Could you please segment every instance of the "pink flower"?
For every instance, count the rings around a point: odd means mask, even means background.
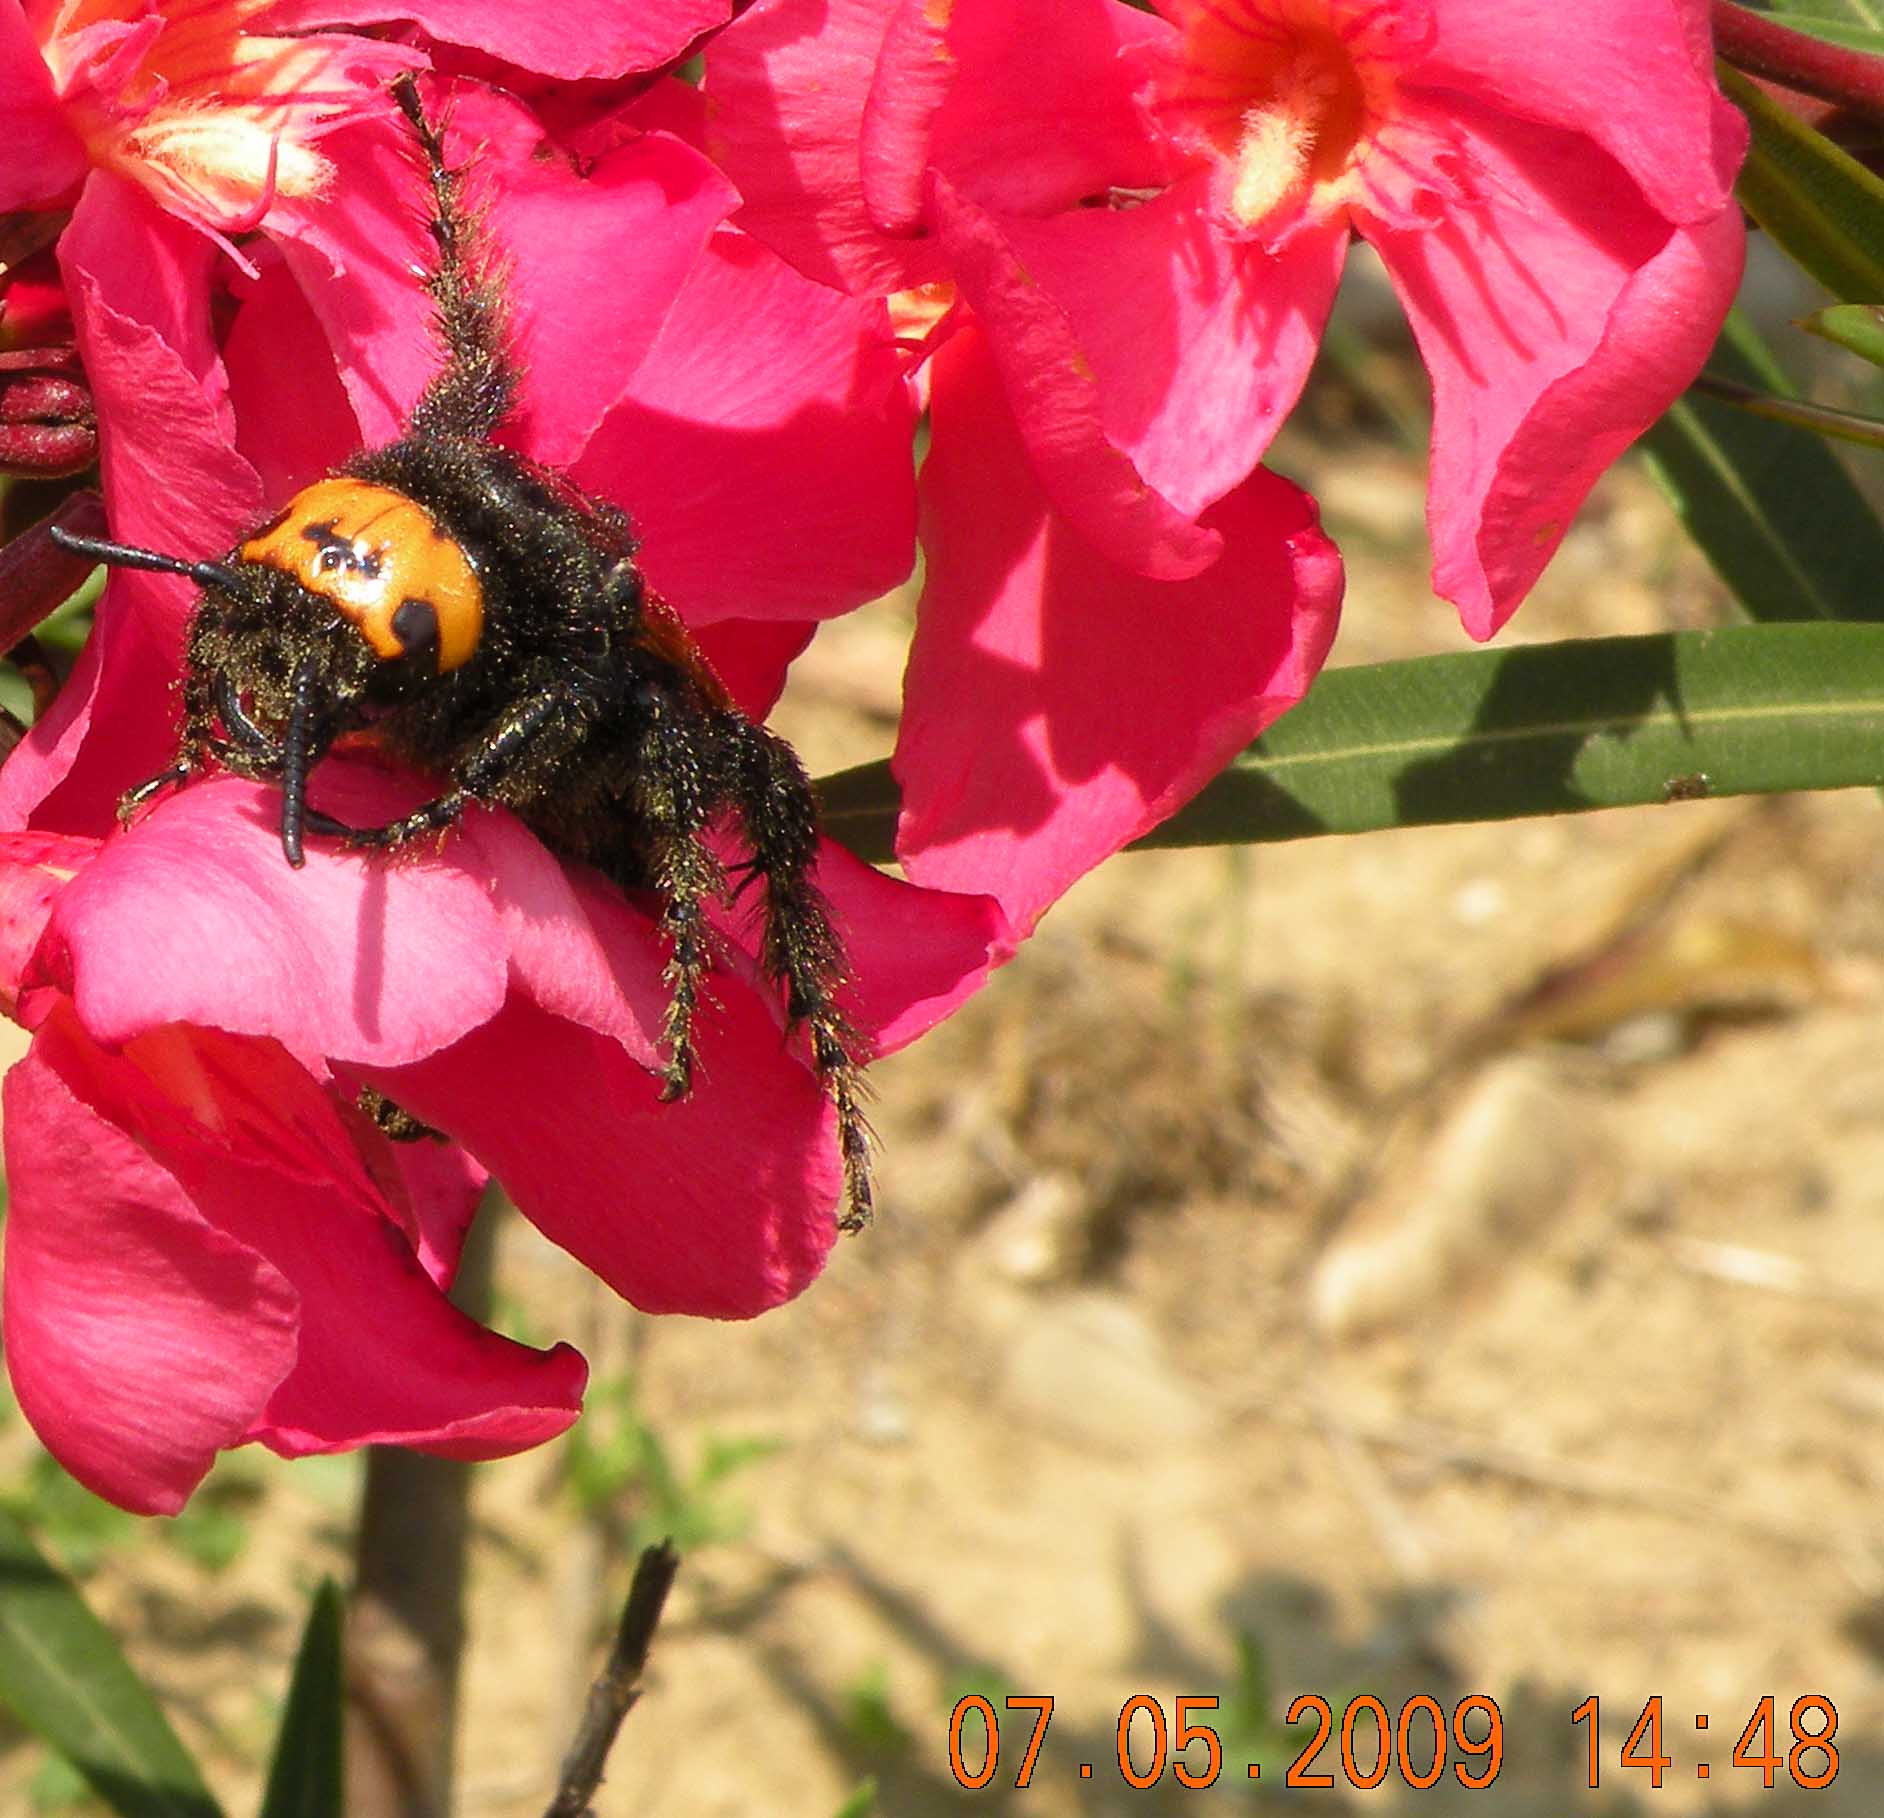
[[[710,54],[717,148],[748,202],[741,219],[810,275],[866,295],[950,278],[981,321],[1035,468],[1058,508],[1114,560],[1152,576],[1195,575],[1222,557],[1222,539],[1200,516],[1248,475],[1299,395],[1353,231],[1374,244],[1408,312],[1434,384],[1431,526],[1436,582],[1479,638],[1496,630],[1534,582],[1596,476],[1678,393],[1702,362],[1738,282],[1743,228],[1729,189],[1745,145],[1745,124],[1712,85],[1704,0],[1613,0],[1572,8],[1490,0],[1159,0],[1159,18],[1110,0],[820,0],[763,0]]]
[[[1109,560],[1051,506],[1007,398],[989,336],[978,326],[957,330],[934,357],[931,451],[920,476],[927,582],[920,606],[894,763],[904,802],[897,844],[907,877],[926,886],[990,892],[1022,933],[1078,876],[1170,815],[1308,689],[1332,642],[1344,583],[1339,556],[1319,526],[1314,502],[1289,482],[1260,469],[1202,515],[1203,534],[1222,540],[1224,559],[1192,579],[1152,579]]]
[[[892,294],[932,390],[932,446],[921,479],[926,574],[894,765],[904,804],[896,847],[908,876],[924,885],[991,892],[1023,934],[1074,879],[1173,812],[1305,690],[1329,649],[1341,594],[1341,568],[1305,494],[1248,463],[1178,509],[1126,457],[1101,412],[1106,402],[1060,302],[1008,256],[1009,222],[946,203],[961,231],[945,241],[935,229],[959,151],[1006,207],[1041,182],[1071,203],[1095,183],[1153,184],[1170,171],[1114,71],[1120,44],[1143,16],[1118,7],[900,9],[883,0],[761,1],[709,50],[707,138],[742,187],[741,221],[816,280],[859,295]],[[1163,373],[1164,343],[1120,319],[1119,359],[1104,370],[1146,393]],[[1101,305],[1116,287],[1092,271],[1076,279]],[[937,38],[941,18],[969,36]]]
[[[289,1455],[386,1439],[470,1457],[536,1444],[574,1417],[583,1365],[565,1346],[539,1354],[478,1329],[442,1298],[486,1168],[542,1229],[642,1307],[738,1317],[778,1304],[814,1279],[834,1238],[838,1176],[830,1110],[753,961],[745,918],[727,918],[732,964],[714,979],[693,1096],[658,1103],[663,951],[644,905],[552,855],[505,812],[475,811],[436,856],[393,865],[313,842],[302,872],[283,864],[270,791],[226,776],[197,781],[117,832],[117,795],[169,759],[188,588],[164,576],[114,573],[79,670],[0,775],[0,988],[35,1038],[8,1085],[7,1352],[20,1402],[52,1450],[91,1487],[136,1509],[177,1508],[221,1447],[257,1440]],[[632,506],[647,538],[647,566],[745,705],[765,711],[815,622],[892,586],[912,555],[911,397],[883,307],[813,285],[723,222],[737,198],[697,151],[664,133],[629,133],[578,175],[514,104],[462,88],[450,113],[505,253],[530,382],[517,445]],[[423,295],[386,277],[423,253],[412,166],[359,127],[331,136],[335,189],[294,208],[378,212],[365,288],[297,283],[293,244],[261,249],[226,328],[207,334],[190,284],[123,281],[124,244],[81,208],[61,247],[80,340],[99,400],[113,532],[178,553],[221,553],[255,517],[363,441],[382,439],[426,374]],[[856,1023],[880,1052],[921,1033],[970,992],[1012,939],[993,903],[894,882],[827,848],[819,872],[850,943]],[[315,805],[367,825],[409,808],[426,786],[365,756],[331,757],[315,773]],[[451,1147],[390,1145],[352,1106],[367,1084],[452,1138]],[[187,263],[194,229],[146,219],[159,245]]]

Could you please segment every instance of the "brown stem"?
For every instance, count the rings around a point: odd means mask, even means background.
[[[646,1548],[640,1555],[614,1645],[605,1666],[592,1685],[578,1733],[564,1761],[556,1795],[544,1818],[589,1818],[591,1801],[602,1780],[606,1761],[624,1719],[639,1695],[639,1681],[658,1622],[681,1560],[670,1541]]]
[[[458,1687],[464,1639],[464,1596],[472,1467],[393,1446],[369,1449],[356,1550],[356,1581],[347,1627],[348,1723],[346,1777],[348,1818],[448,1818],[452,1809]],[[489,1315],[494,1207],[488,1200],[468,1234],[452,1299],[463,1311],[480,1320]]]
[[[80,535],[99,535],[106,528],[102,501],[96,492],[86,490],[69,494],[49,514],[0,545],[0,649],[10,649],[31,632],[85,581],[95,564],[90,558],[73,554],[53,543],[48,532],[53,525]]]
[[[1720,55],[1743,70],[1796,91],[1884,119],[1884,57],[1843,48],[1788,27],[1730,0],[1714,0],[1712,11],[1715,46]]]

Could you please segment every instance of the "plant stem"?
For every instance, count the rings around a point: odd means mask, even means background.
[[[563,1765],[560,1784],[544,1818],[585,1818],[623,1720],[639,1696],[639,1682],[656,1629],[681,1560],[669,1540],[642,1551],[610,1656],[591,1688],[578,1732]]]
[[[347,1812],[350,1818],[451,1818],[461,1652],[472,1466],[392,1446],[369,1449],[356,1548],[356,1578],[347,1627]],[[489,1313],[496,1204],[487,1198],[467,1237],[451,1299],[466,1313],[482,1321]]]
[[[1691,390],[1756,415],[1871,448],[1884,448],[1884,420],[1769,393],[1706,373],[1692,381]]]
[[[1720,56],[1748,73],[1797,91],[1884,119],[1884,58],[1839,46],[1788,27],[1730,0],[1714,0],[1712,13],[1715,47]]]

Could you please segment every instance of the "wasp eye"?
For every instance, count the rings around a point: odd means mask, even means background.
[[[330,546],[321,551],[318,560],[318,569],[324,573],[334,573],[342,567],[344,560],[343,552],[339,548]]]

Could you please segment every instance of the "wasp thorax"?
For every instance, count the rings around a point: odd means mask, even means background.
[[[460,544],[439,528],[425,508],[401,492],[351,478],[331,478],[305,489],[271,522],[238,548],[237,559],[286,572],[354,626],[378,658],[387,661],[413,660],[442,674],[464,665],[475,654],[483,629],[483,593],[478,573]]]

